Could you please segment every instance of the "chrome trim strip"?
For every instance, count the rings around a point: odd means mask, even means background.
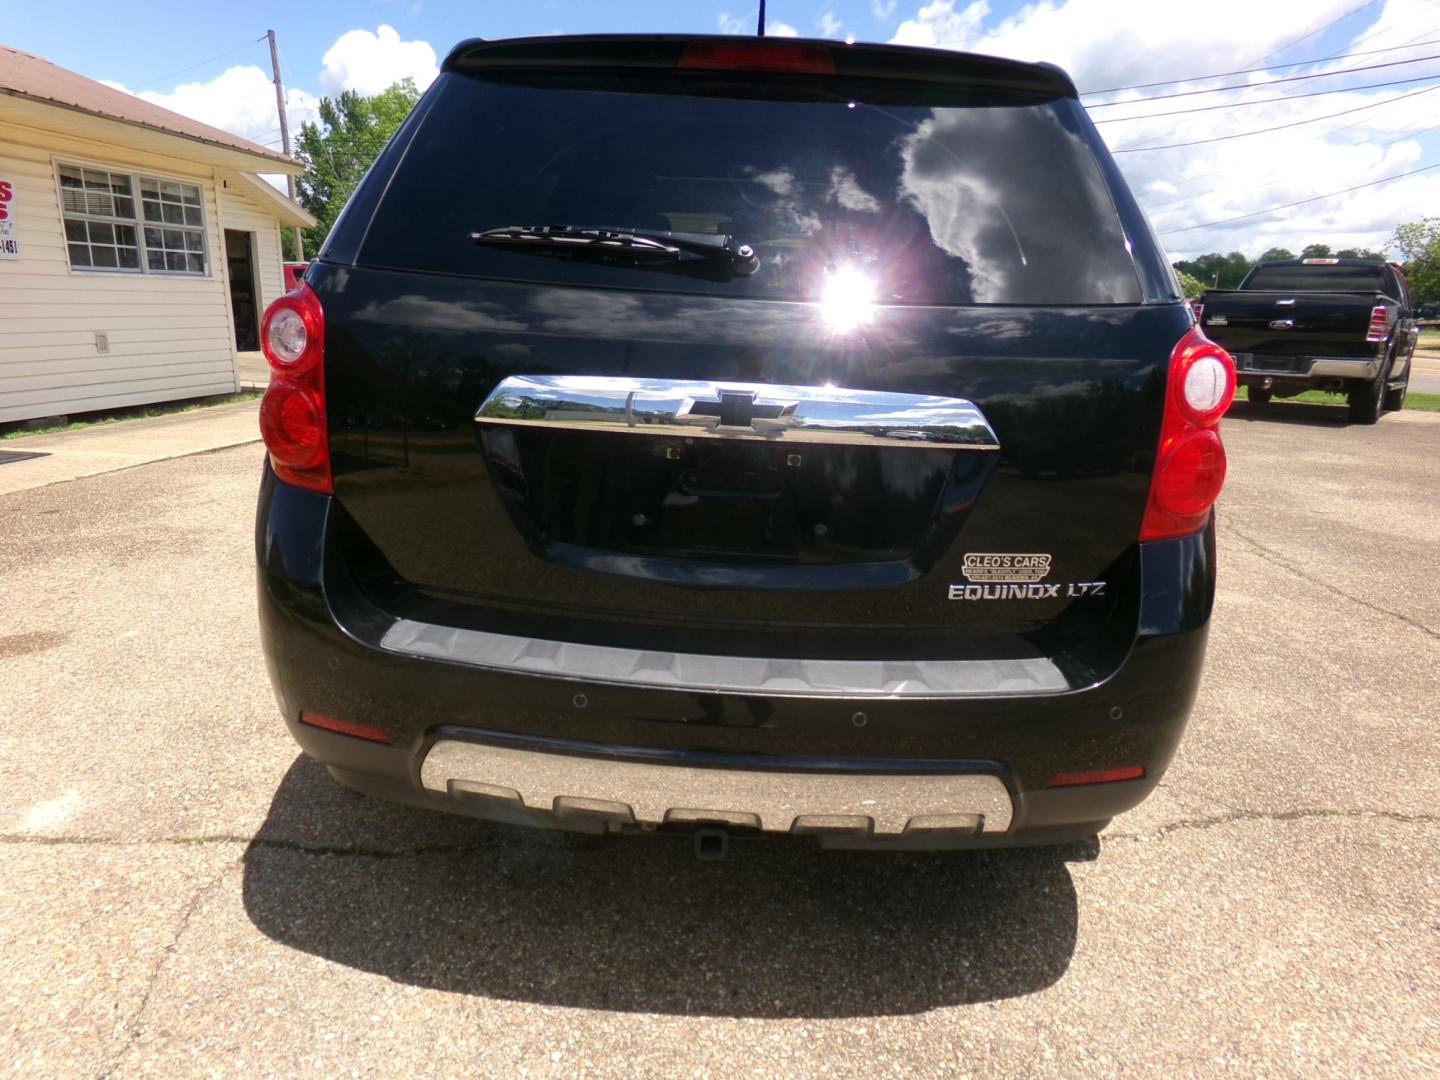
[[[966,399],[818,386],[801,386],[706,380],[680,380],[563,376],[511,376],[497,385],[475,415],[476,423],[686,438],[724,438],[804,444],[858,445],[951,450],[998,450],[998,439],[979,408]]]
[[[1380,358],[1369,359],[1349,358],[1315,358],[1312,362],[1309,374],[1313,377],[1331,377],[1373,379],[1378,375],[1381,364]]]
[[[786,696],[841,696],[853,698],[931,698],[1051,694],[1070,689],[1062,671],[1045,657],[1004,660],[834,660],[704,655],[581,644],[506,635],[399,619],[383,635],[379,647],[396,653],[490,669],[589,682],[665,689]]]
[[[426,790],[460,800],[478,798],[536,810],[596,814],[621,824],[716,823],[781,832],[871,831],[888,836],[919,830],[949,829],[977,833],[1001,833],[1009,828],[1013,814],[1012,800],[1000,776],[984,773],[806,772],[698,767],[556,753],[467,741],[443,739],[435,743],[422,762],[421,779]]]

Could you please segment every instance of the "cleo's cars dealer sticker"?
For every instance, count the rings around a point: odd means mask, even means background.
[[[1088,597],[1098,597],[1104,594],[1105,582],[1042,583],[1051,570],[1051,555],[1044,553],[966,553],[961,571],[969,584],[951,584],[947,594],[950,600],[1031,600]]]

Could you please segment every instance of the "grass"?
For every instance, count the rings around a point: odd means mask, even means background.
[[[1346,405],[1346,396],[1342,393],[1318,390],[1308,390],[1294,397],[1282,399],[1277,398],[1276,401],[1331,405]],[[1403,409],[1432,412],[1440,412],[1440,394],[1411,392],[1407,394]],[[1246,388],[1246,400],[1249,400],[1249,388]]]
[[[35,428],[21,428],[0,432],[0,441],[20,439],[35,435],[48,434],[105,424],[170,415],[221,405],[253,400],[261,396],[261,391],[245,391],[239,393],[191,399],[78,414],[64,423]]]

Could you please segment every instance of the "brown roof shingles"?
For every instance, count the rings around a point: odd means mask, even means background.
[[[43,58],[0,44],[0,92],[58,104],[95,115],[133,124],[226,148],[294,167],[294,159],[222,130],[181,115],[63,68]]]

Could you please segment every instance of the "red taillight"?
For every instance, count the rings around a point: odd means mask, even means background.
[[[1047,786],[1052,788],[1057,787],[1097,784],[1138,779],[1145,775],[1143,766],[1134,765],[1114,768],[1060,773],[1053,777]]]
[[[391,740],[385,732],[377,728],[336,719],[313,712],[302,711],[300,717],[301,723],[378,743],[389,744]]]
[[[1198,328],[1191,328],[1177,344],[1170,358],[1162,424],[1149,497],[1139,536],[1142,542],[1186,535],[1204,527],[1223,484],[1226,468],[1225,452],[1217,431],[1220,419],[1234,398],[1235,380],[1233,361],[1223,349],[1208,340]]]
[[[719,70],[743,70],[834,75],[836,71],[833,56],[825,47],[742,40],[734,42],[695,42],[685,48],[677,64],[682,69]]]
[[[1386,305],[1377,305],[1372,308],[1366,340],[1370,343],[1380,343],[1385,341],[1388,328],[1387,316],[1388,312]]]
[[[275,475],[283,481],[327,494],[333,491],[329,456],[323,373],[323,312],[317,296],[303,281],[297,288],[274,301],[265,312],[261,333],[262,349],[272,369],[272,379],[260,406],[260,429]]]

